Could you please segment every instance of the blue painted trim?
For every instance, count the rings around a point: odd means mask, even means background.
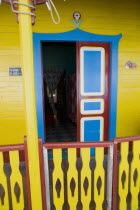
[[[87,41],[100,42],[110,42],[111,46],[111,58],[110,69],[111,73],[110,80],[110,103],[109,124],[109,140],[110,140],[115,137],[116,137],[116,114],[117,102],[117,98],[118,68],[118,43],[120,39],[122,36],[121,34],[117,35],[102,35],[94,34],[83,31],[79,29],[76,29],[71,31],[62,33],[48,34],[37,33],[33,33],[34,55],[35,80],[36,88],[36,100],[37,114],[38,130],[38,134],[41,138],[42,137],[44,143],[44,128],[43,109],[42,88],[42,75],[41,70],[42,72],[41,61],[41,49],[40,45],[41,41],[80,41],[80,42],[84,41],[89,42]]]
[[[118,44],[117,42],[113,42],[111,46],[110,53],[111,53],[110,62],[111,67],[110,78],[110,101],[109,118],[109,139],[111,142],[112,138],[115,138],[116,136],[116,123],[117,107],[117,97],[118,81]]]

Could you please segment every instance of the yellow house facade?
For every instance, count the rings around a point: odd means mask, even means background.
[[[140,4],[138,0],[131,2],[125,0],[119,1],[113,1],[109,0],[101,1],[83,1],[77,0],[73,2],[72,0],[60,1],[54,1],[60,15],[61,20],[60,24],[55,25],[52,21],[50,14],[45,4],[37,5],[35,13],[36,17],[35,25],[31,27],[30,16],[26,14],[19,15],[19,26],[15,19],[15,15],[12,11],[10,5],[3,2],[0,7],[0,109],[0,132],[1,136],[0,145],[18,144],[23,143],[24,136],[27,135],[27,147],[25,150],[26,162],[29,167],[29,173],[32,209],[42,210],[41,186],[43,185],[40,178],[40,174],[41,160],[39,163],[38,143],[37,138],[40,131],[37,127],[37,122],[39,122],[38,113],[38,107],[36,110],[36,98],[38,94],[38,88],[36,80],[36,61],[38,57],[36,53],[36,43],[40,44],[40,39],[34,39],[41,35],[47,37],[44,40],[51,36],[59,37],[63,41],[63,32],[67,32],[67,34],[77,36],[80,32],[81,36],[86,36],[92,39],[99,37],[102,43],[96,39],[97,43],[76,43],[78,48],[82,47],[81,54],[77,54],[78,58],[84,54],[84,49],[87,53],[96,51],[96,57],[100,51],[101,55],[101,72],[106,71],[107,67],[102,68],[105,58],[111,70],[111,75],[115,75],[113,71],[118,68],[118,80],[114,77],[110,76],[111,85],[111,93],[117,86],[117,105],[116,110],[111,103],[112,112],[108,112],[107,115],[115,116],[114,126],[116,136],[118,137],[139,135],[140,108],[140,102],[139,98],[140,86],[139,80],[140,74],[140,62],[139,58],[140,52],[139,38],[140,32],[140,12]],[[116,147],[115,154],[117,154],[117,145],[121,140],[114,140],[118,143],[108,142],[95,142],[97,162],[95,172],[95,184],[100,178],[105,184],[103,164],[104,146],[109,148],[108,156],[112,155],[112,160],[110,160],[109,173],[113,163],[113,146]],[[79,143],[80,146],[72,146],[72,150],[68,146],[68,152],[70,151],[69,161],[72,163],[76,160],[77,155],[75,148],[82,148],[83,153],[82,157],[85,164],[81,173],[81,178],[83,184],[86,179],[91,177],[91,172],[87,164],[90,159],[90,148],[95,147],[88,142],[86,148],[83,148],[85,144]],[[24,145],[18,145],[16,149],[10,147],[9,154],[13,171],[13,177],[11,178],[13,194],[14,194],[14,185],[16,181],[22,183],[21,179],[18,168],[19,164],[19,153],[15,150],[23,150]],[[63,174],[60,166],[62,157],[62,151],[63,145],[53,147],[48,144],[45,149],[59,149],[54,151],[54,158],[55,168],[53,176],[55,184],[58,180],[63,182]],[[124,172],[127,177],[127,184],[129,171],[127,157],[130,139],[122,139],[121,153],[122,157],[119,168],[119,179],[121,179]],[[87,126],[87,133],[92,133],[91,127],[94,125],[94,120],[98,119],[103,123],[103,118],[101,115],[88,118],[86,110],[81,108],[81,113],[86,116],[83,120],[81,116],[81,127]],[[135,200],[139,192],[135,192],[135,183],[132,182],[135,170],[139,170],[137,156],[135,153],[131,166],[131,172],[130,176],[131,182],[131,187],[133,198],[132,200],[135,204]],[[75,25],[71,20],[75,11],[80,12],[82,22],[80,26],[80,30],[75,30]],[[120,189],[121,205],[126,205],[126,198],[128,190],[128,184],[123,187],[120,180]],[[79,99],[84,103],[93,101],[90,95],[85,90],[80,82],[81,96],[87,96]],[[22,67],[22,76],[9,76],[9,67]],[[109,105],[109,98],[102,97],[103,93],[109,90],[109,86],[105,86],[106,90],[97,91],[93,91],[103,105],[103,100],[107,100]],[[60,200],[56,194],[54,187],[56,206],[63,206],[64,194],[61,190]],[[98,204],[100,207],[104,191],[103,187],[101,193],[96,192]],[[113,54],[113,59],[103,54],[112,48],[117,54]],[[30,12],[29,8],[22,4],[19,7],[19,11]],[[88,62],[83,63],[81,62],[76,65],[81,67],[82,76],[84,70],[83,66],[93,62]],[[139,142],[134,142],[133,153],[138,152]],[[0,152],[1,163],[4,163],[2,152],[8,151],[2,146]],[[108,43],[104,43],[104,36],[106,41],[111,40],[116,37],[118,46],[112,41],[110,41],[110,48]],[[1,169],[3,185],[6,186],[6,180],[2,166]],[[112,187],[108,184],[108,194],[112,195]],[[82,191],[85,205],[88,198]],[[85,123],[87,119],[92,121],[91,125]],[[13,205],[18,205],[14,195]],[[76,174],[76,167],[74,174],[78,184],[78,177]],[[75,40],[81,42],[82,38],[78,37]],[[27,4],[28,0],[18,1]],[[75,197],[70,195],[70,200]],[[134,140],[140,140],[137,136]],[[108,172],[108,183],[110,179]],[[97,92],[102,92],[98,96]],[[72,175],[73,169],[70,173]],[[23,207],[23,200],[21,204]],[[84,41],[90,41],[90,39]],[[84,77],[80,76],[80,79]],[[19,181],[17,177],[20,177]]]
[[[55,4],[59,12],[61,20],[60,24],[54,24],[52,20],[49,12],[45,4],[37,5],[35,13],[36,15],[35,24],[32,28],[32,32],[39,33],[58,33],[67,32],[75,29],[75,25],[69,20],[73,19],[73,13],[78,10],[81,14],[81,18],[83,21],[80,26],[80,29],[91,33],[105,35],[117,35],[121,33],[122,37],[119,43],[118,64],[118,72],[117,115],[116,137],[139,135],[140,108],[139,92],[140,94],[140,85],[139,81],[140,77],[140,62],[139,58],[140,54],[140,43],[139,39],[140,31],[140,15],[139,13],[140,5],[138,0],[132,2],[124,1],[112,1],[108,0],[104,1],[81,1],[77,0],[75,1],[67,0],[65,1],[54,1]],[[24,101],[23,78],[22,76],[14,77],[9,76],[9,67],[22,67],[19,34],[19,27],[15,20],[15,16],[11,9],[10,5],[2,2],[0,9],[0,17],[1,21],[0,26],[0,121],[1,145],[23,143],[23,136],[26,135],[26,126],[24,108]],[[136,63],[136,68],[126,68],[126,62],[131,61]]]

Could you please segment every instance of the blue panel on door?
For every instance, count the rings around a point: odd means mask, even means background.
[[[96,110],[101,110],[101,102],[84,102],[84,111],[88,111],[91,110],[89,111]]]
[[[101,118],[99,119],[89,120],[88,118],[87,120],[85,119],[83,120],[84,124],[83,123],[83,128],[80,129],[84,129],[83,132],[84,130],[83,137],[83,141],[88,142],[93,141],[91,142],[96,141],[100,141],[102,140],[101,137],[102,139],[101,135],[102,137],[101,131],[102,133],[102,129],[99,128],[102,126],[101,123]],[[95,155],[95,148],[91,148],[90,152],[91,156]]]
[[[84,51],[84,92],[87,93],[97,92],[101,92],[101,52],[99,51]]]
[[[100,134],[101,136],[100,131],[100,120],[85,120],[84,123],[84,141],[100,141]]]

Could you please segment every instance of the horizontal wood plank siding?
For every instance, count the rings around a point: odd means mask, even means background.
[[[52,21],[50,15],[45,4],[43,5],[38,5],[36,9],[36,22],[33,28],[33,32],[44,33],[55,33],[64,32],[75,29],[74,24],[69,20],[74,18],[72,16],[75,11],[78,11],[82,14],[81,19],[84,20],[80,28],[85,31],[97,34],[110,35],[115,35],[121,33],[123,36],[119,45],[119,66],[118,89],[117,120],[117,136],[126,136],[139,135],[140,109],[140,56],[140,5],[139,0],[127,1],[128,0],[116,1],[109,0],[101,1],[103,0],[94,1],[74,0],[64,1],[53,0],[60,14],[61,20],[61,24],[55,25]],[[0,7],[0,83],[0,131],[2,139],[0,141],[0,145],[4,144],[23,143],[23,137],[26,133],[25,129],[23,88],[22,83],[22,77],[9,77],[8,67],[21,66],[21,58],[19,38],[19,32],[18,25],[15,20],[15,16],[11,10],[10,5],[3,3]],[[130,60],[137,64],[137,69],[125,69],[125,63]]]
[[[140,5],[139,0],[129,1],[125,0],[119,1],[106,0],[104,1],[100,0],[96,1],[83,1],[77,0],[75,1],[67,1],[65,2],[55,1],[56,6],[60,14],[61,19],[61,23],[58,25],[56,25],[52,22],[48,12],[44,5],[38,6],[36,12],[37,16],[36,21],[36,25],[32,27],[34,32],[43,33],[56,33],[63,32],[71,30],[75,28],[73,23],[68,20],[72,19],[73,12],[78,11],[81,13],[81,19],[84,20],[80,27],[80,29],[93,33],[97,34],[110,35],[116,35],[122,32],[122,38],[119,45],[119,58],[118,91],[117,118],[117,136],[122,136],[139,135],[140,109],[140,97],[139,99],[140,91],[140,38]],[[136,69],[125,69],[125,63],[130,60],[134,62],[138,65]]]
[[[10,144],[14,144],[23,143],[23,138],[26,133],[25,128],[24,106],[23,87],[22,80],[22,76],[19,77],[9,76],[9,67],[21,67],[21,58],[19,38],[19,32],[18,25],[15,20],[15,16],[11,10],[10,5],[3,3],[0,7],[0,132],[1,136],[0,141],[0,145]]]

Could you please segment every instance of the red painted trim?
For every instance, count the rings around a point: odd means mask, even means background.
[[[24,144],[19,144],[17,145],[12,145],[0,146],[0,152],[6,152],[18,150],[20,151],[24,150]]]
[[[105,70],[105,90],[104,101],[105,99],[104,104],[104,140],[107,141],[108,141],[109,137],[109,103],[110,99],[109,101],[110,93],[110,43],[106,43],[106,47],[105,44],[105,42],[103,47],[105,48],[105,65],[106,63]]]
[[[45,179],[44,168],[44,164],[43,149],[42,138],[39,137],[38,139],[39,149],[39,155],[40,167],[40,171],[41,185],[42,199],[43,210],[47,210],[46,203],[46,197],[45,183]],[[48,186],[46,186],[46,187],[50,187]]]
[[[90,148],[95,147],[93,148],[98,147],[109,147],[114,144],[112,143],[114,142],[73,142],[69,143],[46,143],[42,145],[47,149],[66,148]]]
[[[28,196],[27,194],[28,198],[28,209],[31,210],[32,210],[31,198],[30,183],[29,168],[28,153],[27,141],[27,137],[24,137],[25,152],[25,159],[26,173],[26,178],[27,188]]]
[[[4,163],[9,163],[10,161],[9,154],[8,150],[7,152],[3,152],[3,155]]]
[[[129,142],[136,141],[140,140],[140,136],[132,136],[130,137],[124,137],[120,138],[122,137],[118,138],[114,138],[114,140],[113,138],[114,144],[118,144],[124,142]]]
[[[20,150],[19,153],[19,158],[20,162],[24,162],[25,160],[25,151],[24,150]]]
[[[25,154],[24,150],[18,150],[19,152],[19,158],[20,162],[25,162]],[[4,163],[9,163],[10,162],[9,155],[9,151],[5,151],[7,152],[3,152]]]
[[[80,99],[81,101],[80,96],[80,57],[79,46],[79,42],[76,42],[76,83],[77,87],[76,85],[77,93],[77,131],[76,129],[77,135],[77,142],[80,142],[80,117],[81,119],[80,114],[79,108],[80,106]]]
[[[83,117],[89,117],[102,116],[104,119],[104,141],[108,141],[109,131],[109,98],[110,92],[109,94],[110,86],[110,47],[110,43],[92,42],[77,42],[76,45],[76,54],[77,72],[77,141],[80,141],[80,119]],[[80,95],[80,48],[84,46],[103,47],[105,50],[105,64],[106,62],[105,71],[105,94],[102,96],[84,96]],[[85,99],[87,98],[103,98],[105,106],[104,107],[104,113],[102,114],[98,114],[84,115],[80,113],[80,105],[81,99]]]

